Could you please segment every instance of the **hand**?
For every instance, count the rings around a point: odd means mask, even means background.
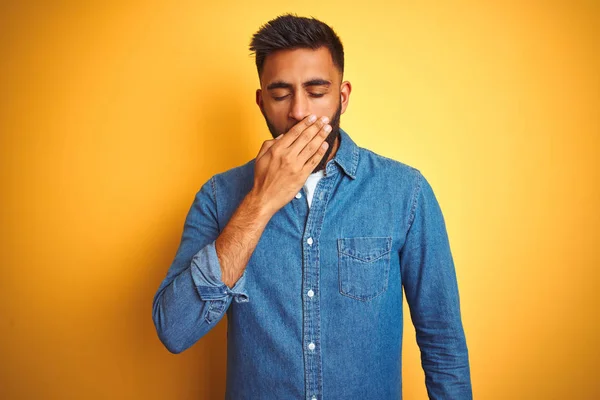
[[[293,127],[286,133],[279,136],[275,139],[265,141],[262,146],[256,158],[255,164],[253,194],[273,214],[292,200],[302,187],[310,174],[323,157],[328,146],[325,141],[332,128],[328,124],[329,120],[326,116],[318,119],[314,116],[308,116]]]

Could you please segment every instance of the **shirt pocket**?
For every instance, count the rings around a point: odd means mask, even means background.
[[[339,290],[341,294],[361,301],[368,301],[384,292],[388,285],[392,237],[356,237],[354,238],[341,238],[337,240],[338,244]]]

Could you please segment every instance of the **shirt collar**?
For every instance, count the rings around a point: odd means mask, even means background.
[[[334,171],[333,161],[338,164],[347,175],[353,179],[355,179],[359,155],[359,148],[346,132],[340,128],[339,146],[334,157],[326,166],[326,175],[330,175]]]

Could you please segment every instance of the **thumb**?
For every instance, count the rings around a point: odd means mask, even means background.
[[[268,140],[264,142],[263,143],[256,158],[257,160],[263,156],[269,149],[269,148],[273,146],[274,142],[274,140]]]

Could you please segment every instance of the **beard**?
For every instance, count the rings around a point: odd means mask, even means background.
[[[325,168],[328,159],[333,149],[335,140],[337,137],[341,141],[339,130],[340,130],[341,103],[340,101],[336,112],[332,118],[330,118],[330,125],[332,129],[325,140],[328,144],[328,148],[326,149],[325,153],[322,158],[319,162],[315,167],[311,173],[317,172]],[[264,117],[269,130],[273,138],[275,138],[284,133],[277,130],[275,127],[263,112]]]

